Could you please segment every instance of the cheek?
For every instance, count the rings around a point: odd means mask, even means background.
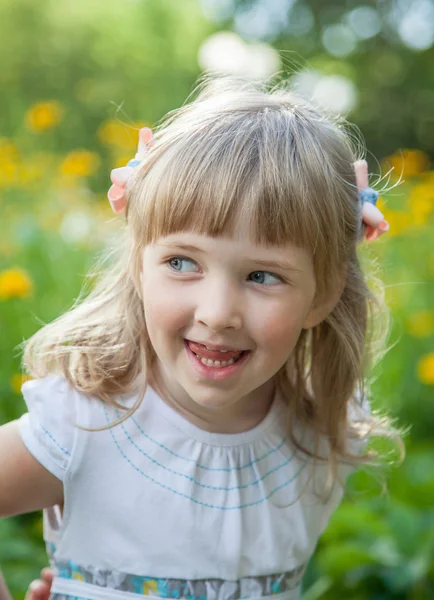
[[[269,348],[275,354],[289,354],[293,349],[297,341],[302,329],[304,318],[304,312],[298,308],[283,306],[278,309],[264,313],[262,317],[259,321],[258,334],[260,343]]]
[[[149,282],[143,286],[144,310],[145,319],[148,331],[151,338],[163,334],[176,333],[185,326],[188,318],[188,307],[178,300],[174,301],[173,294],[163,288],[165,287],[156,281]]]

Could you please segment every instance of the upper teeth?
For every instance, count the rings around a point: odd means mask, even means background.
[[[223,352],[228,352],[231,350],[227,349],[221,349],[218,351]],[[217,351],[212,348],[205,346],[208,350],[213,351]]]

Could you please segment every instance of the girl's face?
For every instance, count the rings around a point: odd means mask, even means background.
[[[273,377],[292,353],[302,328],[313,326],[311,308],[315,293],[315,280],[311,259],[306,251],[289,245],[284,247],[265,247],[256,245],[250,241],[246,231],[239,231],[235,237],[212,238],[207,236],[184,232],[160,238],[143,250],[142,287],[147,328],[156,356],[153,373],[163,396],[190,420],[203,428],[216,431],[237,432],[254,427],[265,415],[272,399]]]

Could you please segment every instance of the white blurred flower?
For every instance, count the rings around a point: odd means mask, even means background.
[[[306,4],[296,3],[290,11],[289,15],[287,28],[290,34],[297,37],[300,37],[310,32],[314,25],[315,20],[312,9]]]
[[[335,113],[347,113],[355,107],[357,102],[357,92],[354,84],[346,77],[338,75],[323,76],[315,87],[313,98],[319,104],[325,108]]]
[[[293,77],[292,81],[294,90],[301,96],[307,99],[311,99],[314,94],[316,86],[317,86],[322,76],[320,72],[315,70],[304,70],[296,73]]]
[[[420,0],[413,3],[401,20],[398,26],[398,32],[403,42],[409,47],[416,50],[425,50],[431,47],[434,42],[434,5],[428,0]]]
[[[356,47],[356,37],[352,29],[346,25],[342,24],[337,24],[325,27],[322,33],[322,42],[327,52],[333,56],[340,57],[346,56],[353,52]]]
[[[379,15],[376,9],[369,6],[359,6],[351,11],[347,16],[347,21],[354,32],[359,39],[368,39],[378,34],[381,30],[381,23]]]
[[[345,77],[340,75],[322,75],[319,71],[311,70],[305,70],[294,75],[293,82],[294,90],[301,96],[311,101],[336,114],[346,114],[352,110],[357,105],[357,90],[352,81]]]
[[[243,41],[237,34],[229,32],[219,32],[207,38],[201,46],[198,53],[198,61],[202,69],[230,75],[236,75],[246,77],[255,80],[264,80],[277,72],[280,67],[280,57],[277,51],[265,43],[255,43],[249,44]]]
[[[64,216],[60,228],[60,233],[62,238],[67,242],[73,244],[79,244],[88,240],[94,240],[94,232],[96,228],[96,222],[92,215],[85,211],[75,210],[77,211],[71,211]]]

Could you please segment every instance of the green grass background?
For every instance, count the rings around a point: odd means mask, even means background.
[[[106,199],[109,171],[134,153],[135,128],[142,123],[152,124],[184,101],[198,76],[197,51],[200,44],[213,31],[231,27],[231,19],[217,24],[206,19],[197,0],[132,3],[126,11],[124,3],[112,0],[65,2],[18,0],[13,3],[2,0],[0,4],[0,52],[9,58],[7,68],[0,73],[0,110],[3,117],[0,134],[0,295],[0,407],[0,423],[19,417],[25,409],[20,393],[20,342],[67,309],[78,295],[85,275],[100,249],[115,235],[121,220],[111,214]],[[386,140],[376,136],[384,107],[369,104],[370,114],[361,107],[352,115],[366,131],[368,146],[384,167],[396,165],[406,182],[382,196],[382,205],[391,224],[391,232],[361,251],[377,257],[392,313],[391,349],[376,367],[372,407],[397,419],[397,424],[410,427],[406,440],[407,454],[403,465],[386,469],[387,492],[382,494],[381,484],[362,471],[351,478],[348,496],[332,518],[306,574],[304,600],[350,598],[354,600],[427,600],[434,597],[434,439],[434,352],[434,245],[434,172],[430,170],[431,150],[415,137],[418,125],[405,127],[383,120],[396,129]],[[27,586],[47,562],[41,539],[41,515],[34,514],[0,521],[0,563],[15,598],[22,599]],[[310,63],[327,73],[346,71],[357,82],[367,82],[362,94],[381,95],[370,80],[369,62],[375,54],[369,44],[350,59],[337,60],[306,41],[279,35],[271,42],[279,49],[294,48],[308,56]],[[389,47],[404,64],[427,69],[427,79],[433,76],[425,55],[411,56],[407,49]],[[398,111],[406,104],[409,85],[402,81],[394,99]],[[310,3],[320,22],[323,17],[318,4]],[[389,42],[381,41],[376,51],[383,51]],[[410,83],[414,92],[420,77]],[[370,166],[379,169],[370,157]]]

